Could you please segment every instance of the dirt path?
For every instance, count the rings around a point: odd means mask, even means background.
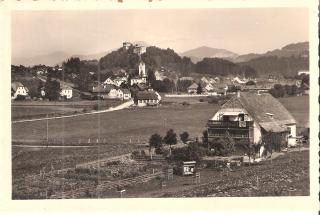
[[[17,123],[31,122],[35,121],[50,120],[54,119],[69,118],[86,115],[90,115],[94,114],[110,112],[124,109],[129,107],[134,104],[133,100],[129,100],[131,101],[128,101],[115,107],[111,107],[105,110],[96,111],[87,113],[74,114],[65,116],[52,117],[48,117],[35,119],[30,119],[22,120],[12,121],[12,124]]]

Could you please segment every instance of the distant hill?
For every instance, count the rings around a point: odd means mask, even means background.
[[[252,59],[246,62],[242,62],[237,64],[245,66],[243,65],[249,66],[255,70],[256,70],[259,75],[262,76],[271,75],[292,77],[297,75],[298,71],[303,70],[309,70],[309,58],[298,56],[285,57],[271,56],[262,56],[264,57],[260,57]]]
[[[71,54],[64,52],[57,51],[59,52],[55,52],[45,55],[41,55],[19,58],[12,58],[12,64],[15,65],[20,65],[29,66],[38,65],[40,64],[50,66],[54,66],[59,63],[71,56]]]
[[[92,54],[86,55],[73,55],[70,57],[77,57],[81,60],[98,60],[102,57],[111,52],[109,50],[108,52],[104,52]]]
[[[276,49],[262,54],[250,53],[251,54],[240,55],[235,58],[231,59],[234,62],[244,62],[249,61],[256,58],[271,56],[284,57],[289,57],[293,56],[297,57],[299,56],[304,57],[308,57],[309,53],[309,42],[299,42],[301,43],[296,43],[287,45],[280,49]]]
[[[221,49],[213,48],[205,46],[202,46],[197,48],[181,53],[181,56],[185,56],[190,58],[191,59],[193,63],[198,63],[196,62],[200,61],[205,58],[230,58],[232,59],[237,57],[239,55],[235,53],[224,49]]]
[[[80,58],[80,60],[98,60],[102,57],[109,53],[110,51],[106,52],[104,52],[86,55],[73,55],[69,53],[63,52],[54,52],[47,55],[41,55],[33,56],[26,58],[12,58],[12,64],[15,65],[33,66],[36,65],[45,65],[50,66],[61,65],[64,60],[65,62],[68,58],[75,57]]]

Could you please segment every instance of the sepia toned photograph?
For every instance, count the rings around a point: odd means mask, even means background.
[[[309,64],[309,9],[304,7],[258,8],[230,8],[94,10],[16,10],[11,12],[11,145],[12,200],[67,199],[148,198],[221,197],[255,197],[310,196],[310,165],[309,76],[311,72]]]

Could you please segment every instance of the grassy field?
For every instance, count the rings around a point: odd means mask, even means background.
[[[73,118],[57,119],[49,121],[49,139],[57,139],[57,143],[63,139],[65,143],[71,142],[75,143],[82,142],[88,142],[88,138],[93,139],[99,138],[104,139],[109,143],[124,143],[135,142],[147,142],[150,136],[154,133],[158,133],[164,135],[168,129],[173,128],[178,134],[186,130],[192,137],[201,136],[202,132],[205,128],[206,121],[218,110],[219,106],[216,104],[209,104],[206,102],[198,102],[198,98],[187,98],[191,105],[180,105],[184,100],[180,98],[176,103],[171,98],[163,100],[170,103],[158,108],[135,108],[122,110],[113,112],[81,116]],[[42,140],[46,139],[46,121],[30,122],[12,124],[12,136],[14,141],[25,140]],[[283,103],[296,119],[298,123],[298,128],[304,127],[308,125],[309,113],[308,95],[302,97],[294,97],[282,98],[279,100]]]
[[[11,109],[11,116],[13,120],[24,119],[28,119],[46,117],[47,113],[50,116],[68,115],[69,114],[80,113],[84,111],[88,111],[93,110],[95,106],[99,105],[101,109],[106,109],[110,107],[116,106],[122,103],[122,101],[114,99],[107,100],[97,100],[91,101],[87,100],[73,101],[60,101],[56,102],[42,101],[13,101]]]
[[[302,130],[300,129],[304,127],[309,127],[309,96],[298,96],[296,97],[291,97],[281,98],[279,99],[282,104],[286,107],[296,120],[297,122],[297,126],[298,130]]]
[[[179,133],[186,131],[192,136],[201,136],[202,132],[205,128],[206,122],[217,111],[218,106],[205,103],[193,105],[185,106],[178,104],[167,106],[163,106],[159,108],[138,108],[126,109],[118,111],[91,115],[86,115],[73,118],[56,119],[49,121],[49,139],[64,139],[66,143],[82,140],[83,142],[89,138],[104,138],[108,143],[131,142],[146,141],[148,141],[150,135],[157,132],[164,135],[167,130],[172,128]],[[21,140],[46,139],[46,121],[36,121],[34,122],[20,123],[12,124],[12,130],[13,140]],[[25,129],[27,125],[29,129]]]

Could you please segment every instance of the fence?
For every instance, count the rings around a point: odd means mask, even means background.
[[[177,97],[183,98],[188,97],[206,97],[209,95],[205,94],[195,94],[197,95],[189,94],[165,94],[165,98],[166,97],[172,98]]]

